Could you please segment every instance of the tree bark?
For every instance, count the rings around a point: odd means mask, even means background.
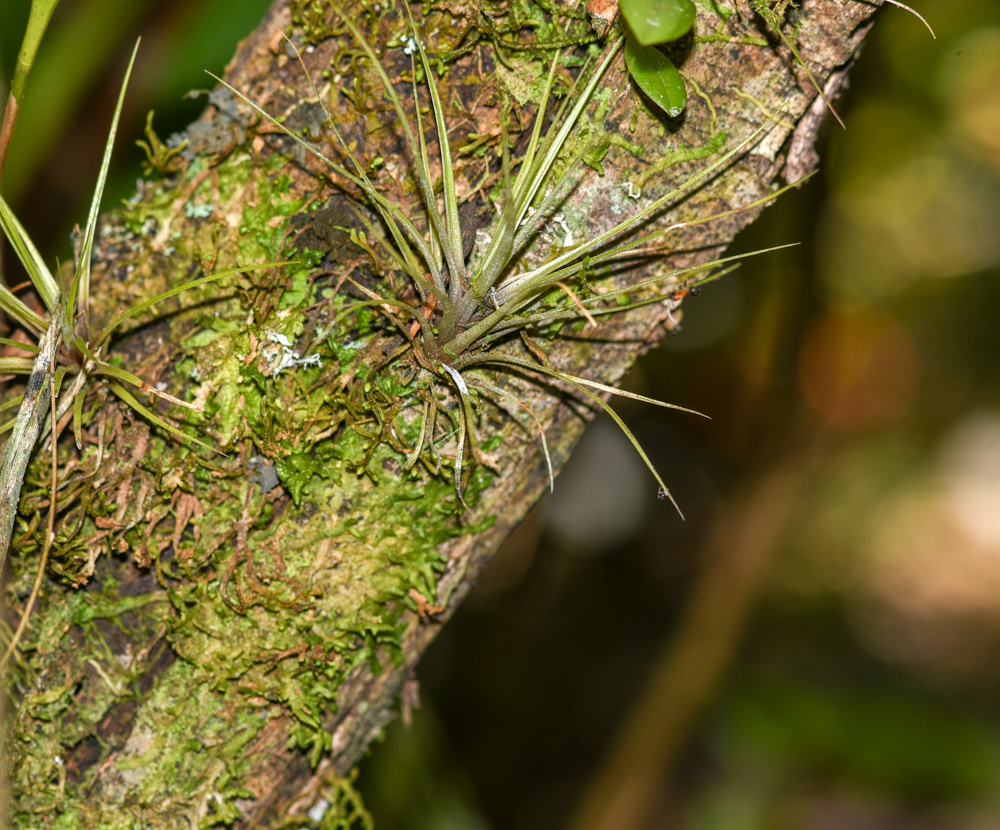
[[[391,717],[419,659],[498,547],[549,484],[538,434],[519,425],[522,413],[484,404],[481,427],[499,471],[475,468],[465,490],[471,509],[462,511],[447,476],[421,465],[404,472],[405,454],[387,438],[372,440],[379,418],[415,419],[412,410],[395,409],[404,382],[390,372],[364,377],[388,343],[375,313],[338,316],[344,297],[362,300],[343,276],[365,281],[380,265],[344,232],[360,226],[346,205],[350,188],[227,94],[218,93],[178,154],[160,148],[161,178],[143,183],[129,206],[106,217],[94,266],[95,318],[213,270],[283,259],[293,247],[310,249],[309,265],[254,272],[223,290],[209,285],[176,301],[177,313],[136,326],[115,348],[132,372],[206,404],[206,416],[183,427],[225,450],[217,456],[192,451],[154,428],[97,387],[90,398],[85,449],[60,445],[60,529],[43,595],[10,676],[14,706],[7,741],[15,826],[271,826],[338,798],[347,774]],[[706,165],[781,109],[771,131],[656,223],[684,221],[748,204],[816,167],[814,144],[826,109],[785,46],[747,8],[733,14],[722,1],[699,4],[696,34],[673,51],[688,81],[689,106],[678,121],[656,115],[624,72],[618,56],[573,138],[593,149],[558,230],[579,239],[602,232]],[[477,0],[455,0],[415,15],[432,58],[444,54],[439,78],[453,147],[485,143],[487,154],[457,153],[459,187],[474,222],[487,231],[494,211],[486,206],[496,172],[500,107],[509,97],[522,151],[556,40],[577,53],[590,32],[576,5],[531,6],[531,21]],[[256,32],[238,47],[226,80],[294,128],[308,132],[332,159],[343,157],[302,70],[273,31],[279,26],[298,44],[339,129],[380,188],[421,215],[406,181],[409,157],[380,89],[336,15],[321,4],[278,0]],[[600,329],[541,340],[553,365],[611,385],[674,324],[677,312],[668,301],[601,319]],[[829,98],[836,96],[876,8],[859,0],[804,0],[796,13],[798,49]],[[542,421],[555,467],[567,457],[592,411],[549,383],[498,377]],[[33,582],[47,498],[45,475],[28,470],[7,589],[8,609],[16,617]],[[713,259],[761,209],[753,209],[680,232],[672,255],[616,278],[623,284]],[[397,40],[408,30],[401,8],[357,11],[394,81],[411,69]],[[293,341],[298,360],[318,354],[323,366],[295,363],[278,335]],[[409,108],[413,87],[397,85]]]

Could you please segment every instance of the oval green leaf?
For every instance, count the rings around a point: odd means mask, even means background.
[[[655,46],[643,46],[630,36],[626,42],[625,56],[629,71],[636,82],[645,94],[671,117],[677,117],[683,112],[687,101],[686,89],[683,79],[674,64]]]
[[[645,46],[676,40],[688,32],[694,24],[696,11],[692,0],[620,0],[619,9],[639,43]]]

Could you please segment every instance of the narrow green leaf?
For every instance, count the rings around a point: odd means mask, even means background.
[[[175,404],[197,411],[203,411],[199,405],[185,401],[152,386],[130,372],[103,362],[97,361],[92,374],[109,376],[129,383],[144,391]]]
[[[540,187],[544,184],[553,165],[563,148],[567,138],[589,101],[592,94],[621,47],[623,38],[619,38],[607,51],[600,63],[589,77],[584,88],[575,99],[572,108],[564,119],[560,121],[561,107],[554,123],[559,125],[558,130],[548,132],[540,146],[535,146],[543,113],[536,114],[536,123],[529,146],[530,167],[522,164],[512,187],[516,213],[514,224],[515,228],[521,227]],[[473,293],[481,298],[497,281],[518,245],[516,236],[512,246],[503,244],[504,234],[496,234],[493,239],[481,265],[479,273],[473,277]],[[554,73],[551,69],[545,91],[546,104],[552,89],[551,83]],[[529,223],[525,223],[525,233],[530,233],[527,227]]]
[[[497,365],[509,365],[548,376],[564,382],[571,386],[581,394],[602,408],[614,421],[636,451],[654,477],[664,497],[668,498],[683,520],[684,516],[677,503],[641,445],[618,414],[607,402],[580,383],[580,378],[566,374],[550,366],[534,363],[507,355],[484,361]],[[674,407],[664,402],[646,399],[661,406]],[[612,387],[604,387],[593,382],[588,383],[610,392]],[[688,412],[694,412],[680,407],[675,407]],[[617,395],[622,393],[618,390],[613,390]]]
[[[626,397],[634,400],[684,412],[706,418],[712,419],[708,416],[695,410],[670,403],[606,385],[599,382],[576,376],[565,374],[567,379],[599,390],[608,394]]]
[[[443,219],[443,234],[440,240],[446,259],[453,284],[451,288],[452,300],[457,301],[461,287],[460,275],[464,272],[464,262],[453,166],[444,111],[430,65],[411,14],[408,3],[404,2],[413,37],[419,52],[425,76],[425,81],[431,97],[432,109],[436,125],[442,168],[443,200],[445,209]]]
[[[110,382],[107,387],[131,408],[154,424],[166,430],[182,440],[187,440],[220,454],[223,454],[208,444],[168,423],[141,404],[123,387],[115,382]]]
[[[7,374],[31,374],[34,360],[35,359],[28,357],[4,356],[0,358],[0,373]]]
[[[686,107],[687,98],[685,84],[679,72],[671,61],[657,47],[641,45],[636,38],[629,36],[626,41],[625,57],[628,68],[633,78],[645,94],[671,117],[678,117]]]
[[[0,404],[0,411],[3,411],[14,408],[19,407],[24,397],[23,393],[11,399]]]
[[[361,166],[353,156],[349,147],[340,135],[333,121],[329,122],[342,147],[358,171],[358,175],[354,175],[341,165],[326,156],[310,143],[278,121],[241,92],[211,72],[206,72],[209,76],[228,89],[254,110],[259,115],[286,135],[294,140],[308,152],[325,163],[331,170],[344,177],[362,189],[369,198],[373,201],[383,217],[388,216],[392,221],[386,220],[395,239],[399,232],[398,223],[406,232],[426,263],[432,264],[435,260],[424,238],[396,205],[391,202],[374,188]],[[441,220],[436,213],[428,208],[432,222]],[[406,130],[410,129],[408,124],[404,124]],[[376,69],[381,66],[376,63]],[[399,100],[397,95],[394,102]]]
[[[0,345],[7,346],[30,352],[37,355],[41,350],[37,345],[26,343],[8,338],[4,337],[0,337]]]
[[[525,410],[534,421],[538,429],[544,456],[547,465],[550,488],[550,492],[554,492],[554,470],[543,426],[532,410],[517,397],[501,388],[482,380],[470,380],[470,384],[504,397],[512,401]]]
[[[546,289],[556,280],[570,277],[584,269],[584,258],[590,256],[590,266],[619,255],[651,238],[660,235],[659,231],[613,249],[606,255],[590,255],[617,237],[639,226],[644,221],[712,175],[762,136],[777,117],[776,113],[720,158],[615,227],[561,253],[537,268],[509,277],[497,291],[493,299],[496,309],[464,331],[446,345],[445,352],[458,357],[474,342],[495,329],[536,298],[540,290]],[[614,291],[603,295],[607,298],[623,292]],[[641,283],[631,288],[643,288],[648,283]],[[695,268],[695,270],[710,267],[709,263]]]
[[[94,343],[95,348],[101,348],[111,335],[115,328],[127,320],[139,314],[163,300],[204,284],[240,274],[276,267],[299,264],[297,260],[277,261],[254,266],[242,267],[221,271],[214,274],[203,276],[168,290],[148,300],[139,303],[116,315],[110,320]]]
[[[646,46],[676,40],[688,32],[695,22],[696,12],[694,4],[689,0],[620,0],[619,9],[639,43]]]
[[[77,296],[85,316],[89,306],[90,272],[90,261],[100,206],[110,164],[111,155],[124,102],[127,87],[139,46],[139,40],[137,39],[120,89],[93,196],[80,250],[79,260],[67,301],[64,306],[65,322],[64,339],[70,339],[71,322],[76,312]]]
[[[77,393],[73,400],[73,428],[75,440],[77,448],[82,450],[83,445],[82,434],[82,420],[84,399],[86,395],[85,389],[81,388]]]
[[[341,14],[342,19],[354,38],[365,52],[382,83],[384,89],[400,121],[407,144],[415,159],[421,157],[419,144],[414,135],[413,130],[399,96],[380,60],[371,46],[348,16]],[[438,207],[429,170],[421,163],[416,165],[419,184],[433,230],[439,240],[446,239],[446,232]],[[425,243],[421,240],[414,240],[418,248]],[[434,259],[428,255],[425,259],[428,263],[432,263]],[[359,168],[359,173],[364,176],[363,172]]]
[[[32,310],[4,286],[0,284],[0,309],[16,320],[20,324],[38,334],[45,332],[47,325],[46,321]]]
[[[5,201],[0,196],[0,227],[7,238],[49,312],[55,308],[59,298],[59,287],[27,233]],[[47,324],[43,324],[41,331],[47,329]]]

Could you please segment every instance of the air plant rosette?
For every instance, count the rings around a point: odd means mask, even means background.
[[[455,160],[444,109],[427,52],[408,7],[412,111],[359,26],[345,17],[342,21],[373,70],[403,133],[424,215],[414,218],[375,186],[362,161],[342,135],[324,105],[328,125],[339,145],[343,160],[334,159],[230,85],[216,78],[265,120],[322,162],[341,185],[354,185],[360,200],[354,211],[365,233],[353,230],[350,237],[371,252],[373,239],[377,249],[408,282],[408,290],[398,291],[398,281],[373,285],[345,276],[359,299],[346,310],[374,309],[393,328],[398,345],[373,370],[419,374],[414,400],[421,408],[417,439],[407,448],[405,470],[422,461],[434,472],[442,468],[441,446],[449,441],[449,462],[458,498],[464,507],[463,472],[470,460],[489,465],[477,427],[483,399],[514,404],[535,420],[552,481],[552,467],[543,430],[535,415],[497,379],[505,373],[535,378],[539,383],[563,388],[608,413],[635,447],[666,498],[674,498],[642,447],[605,398],[613,394],[689,413],[693,410],[618,389],[557,369],[538,343],[566,324],[596,325],[596,319],[653,303],[676,303],[680,290],[715,279],[748,254],[726,257],[625,285],[615,282],[614,266],[671,253],[664,245],[670,233],[765,204],[798,182],[734,209],[658,228],[653,224],[687,194],[725,168],[764,135],[775,119],[771,118],[705,168],[610,229],[573,245],[553,246],[545,229],[578,182],[586,146],[570,151],[568,141],[606,73],[619,56],[624,38],[618,37],[593,64],[579,74],[562,103],[551,113],[554,83],[561,66],[559,52],[554,56],[525,152],[518,158],[510,158],[509,112],[500,110],[500,180],[494,192],[498,216],[485,240],[469,255],[456,187]],[[436,183],[421,108],[425,94],[433,122],[441,181]],[[382,423],[376,441],[390,431],[402,435],[406,430]],[[391,417],[405,418],[399,406],[394,406]]]

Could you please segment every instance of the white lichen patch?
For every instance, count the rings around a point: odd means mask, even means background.
[[[305,366],[322,366],[320,355],[316,352],[302,357],[299,352],[293,348],[293,343],[286,335],[268,329],[267,336],[273,346],[264,346],[264,355],[267,362],[268,374],[275,378],[282,370]]]

